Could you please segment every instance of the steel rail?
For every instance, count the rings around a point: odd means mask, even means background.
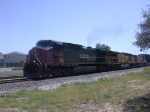
[[[0,77],[0,84],[10,83],[21,82],[33,80],[26,77]]]
[[[2,79],[6,79],[19,78],[23,78],[25,76],[2,76],[1,78],[0,76],[0,80]]]

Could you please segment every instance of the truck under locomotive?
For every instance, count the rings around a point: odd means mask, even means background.
[[[113,51],[100,50],[95,48],[87,47],[85,47],[81,45],[69,43],[61,42],[50,40],[41,40],[37,42],[36,47],[32,48],[29,52],[24,67],[23,71],[23,75],[26,77],[33,78],[37,78],[39,77],[52,75],[69,74],[80,72],[91,71],[91,70],[96,71],[103,71],[117,69],[135,67],[144,66],[149,64],[150,62],[150,55],[147,54],[135,55],[130,54],[126,53],[121,53]]]

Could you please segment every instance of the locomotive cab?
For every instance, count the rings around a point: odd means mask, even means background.
[[[29,52],[27,58],[23,71],[23,75],[26,77],[33,78],[41,77],[39,76],[46,74],[47,68],[47,64],[52,64],[53,62],[53,52],[54,42],[53,42],[49,40],[50,41],[41,41],[37,42],[36,47],[32,48]]]

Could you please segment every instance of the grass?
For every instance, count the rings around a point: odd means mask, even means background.
[[[46,110],[52,112],[67,111],[76,110],[76,111],[84,109],[82,108],[87,108],[90,110],[97,111],[101,108],[105,108],[104,104],[107,103],[114,105],[118,105],[121,104],[124,111],[126,111],[130,109],[135,110],[137,106],[139,110],[145,108],[143,109],[147,109],[143,111],[148,111],[146,110],[148,109],[143,107],[143,102],[139,103],[135,103],[134,101],[139,101],[136,99],[144,97],[145,95],[150,93],[150,88],[148,88],[148,87],[150,83],[150,68],[146,68],[143,72],[134,73],[130,73],[126,75],[115,78],[107,78],[92,82],[79,82],[72,84],[64,84],[60,87],[57,89],[52,91],[32,90],[22,90],[16,93],[12,94],[7,94],[3,96],[0,99],[0,108],[18,108],[24,110],[33,111],[42,110]],[[132,109],[128,107],[129,104],[132,105]],[[139,100],[142,101],[144,100]]]
[[[4,77],[15,76],[23,76],[23,74],[21,73],[18,73],[14,74],[5,74],[0,77]]]
[[[0,68],[22,68],[24,67],[18,66],[0,66]]]

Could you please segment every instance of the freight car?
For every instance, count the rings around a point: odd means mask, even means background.
[[[95,48],[87,47],[85,47],[81,45],[63,42],[56,41],[52,40],[41,40],[37,42],[36,47],[32,48],[29,52],[24,66],[23,73],[24,77],[35,78],[41,77],[43,76],[68,74],[84,72],[91,71],[104,71],[118,69],[136,67],[148,65],[147,62],[150,63],[150,55],[146,54],[136,55],[134,55],[126,53],[121,53],[113,51],[100,50]]]

